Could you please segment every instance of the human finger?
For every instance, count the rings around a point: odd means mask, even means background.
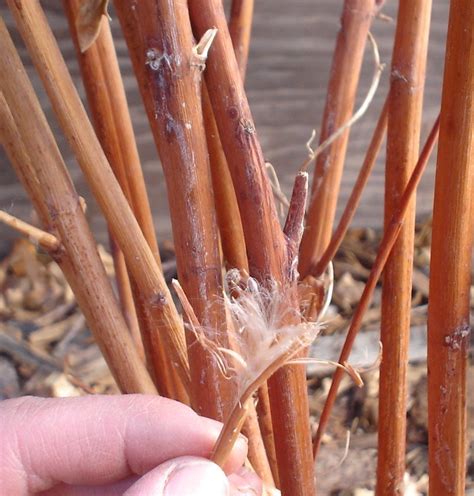
[[[230,496],[230,484],[225,474],[220,467],[207,459],[196,457],[183,457],[168,461],[146,474],[128,489],[123,496],[140,496],[147,494],[158,496]]]
[[[99,485],[121,480],[132,474],[142,475],[165,461],[185,455],[208,457],[222,427],[220,423],[199,416],[186,406],[161,397],[141,395],[97,396],[62,399],[21,398],[0,403],[0,436],[2,440],[3,461],[0,470],[1,489],[7,494],[18,494],[43,491],[61,482],[73,485]],[[247,450],[246,441],[239,439],[226,467],[227,472],[235,472],[243,463]]]

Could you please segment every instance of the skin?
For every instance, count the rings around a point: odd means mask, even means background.
[[[27,397],[0,402],[0,494],[25,495],[33,494],[74,496],[115,495],[199,496],[204,495],[226,496],[261,495],[261,484],[257,477],[242,468],[247,454],[247,441],[242,437],[238,440],[223,470],[207,459],[219,434],[222,424],[199,416],[186,406],[161,397],[141,395],[97,396],[61,399],[50,399]]]

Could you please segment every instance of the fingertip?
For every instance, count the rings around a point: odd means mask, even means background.
[[[228,476],[231,486],[231,495],[235,494],[241,496],[259,496],[262,494],[263,484],[261,480],[256,473],[251,471],[244,467],[242,467],[239,471]],[[279,494],[279,492],[271,493],[272,494]]]
[[[247,457],[248,451],[248,441],[246,437],[241,434],[238,438],[230,454],[228,459],[224,465],[223,469],[226,474],[231,474],[237,472],[241,469],[244,464]]]
[[[164,463],[141,478],[123,494],[126,496],[140,496],[144,494],[156,496],[230,496],[230,485],[223,471],[215,464],[203,458],[195,457],[181,457]]]

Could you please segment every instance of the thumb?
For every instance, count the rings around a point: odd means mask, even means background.
[[[123,496],[143,496],[144,494],[152,496],[229,496],[230,492],[230,485],[226,476],[219,466],[210,461],[203,458],[186,456],[167,461],[143,476],[128,489]]]

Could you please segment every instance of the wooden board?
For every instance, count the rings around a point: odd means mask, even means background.
[[[339,26],[339,18],[342,0],[303,0],[296,2],[281,0],[257,0],[247,82],[247,90],[266,158],[273,164],[280,178],[284,192],[290,194],[294,173],[306,155],[305,144],[314,128],[319,128],[335,39]],[[112,12],[112,25],[130,105],[141,157],[145,172],[160,242],[171,237],[164,180],[144,111],[137,90],[125,44],[121,35],[117,19]],[[380,87],[369,111],[352,131],[339,204],[340,212],[350,192],[387,89],[395,24],[378,19],[374,23],[373,31],[386,66]],[[443,69],[446,27],[449,1],[434,1],[422,135],[426,136],[438,110]],[[383,217],[383,192],[384,162],[380,157],[354,222],[358,226],[381,226]],[[26,220],[31,220],[31,209],[23,191],[6,162],[5,155],[0,155],[0,208]],[[83,92],[73,46],[61,6],[57,0],[47,0],[42,2],[66,60],[83,96]],[[62,138],[59,134],[58,140],[69,163],[72,176],[79,191],[87,199],[89,219],[100,242],[106,242],[107,238],[104,221],[88,192],[87,187]],[[51,108],[5,5],[0,3],[0,12],[4,17],[25,62],[46,112],[56,131],[58,127],[52,115]],[[420,187],[418,198],[419,215],[431,212],[434,169],[433,160]],[[363,99],[370,84],[373,65],[371,53],[367,51],[359,97],[359,102]],[[394,0],[387,0],[383,13],[395,18],[397,4]],[[13,237],[12,231],[0,226],[0,246]]]

